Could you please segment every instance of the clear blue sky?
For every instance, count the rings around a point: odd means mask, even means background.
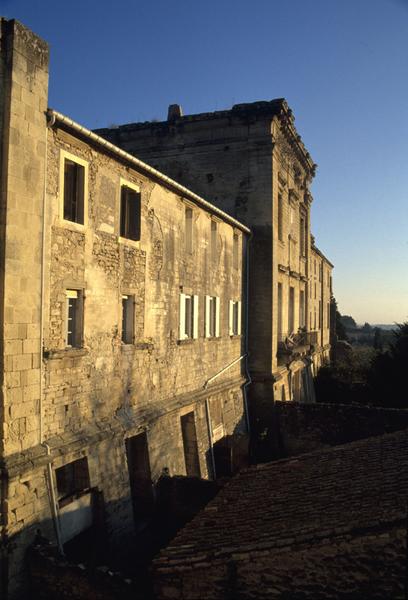
[[[59,1],[41,0],[0,0],[0,13],[17,18],[48,41],[51,48],[50,105],[90,128],[141,120],[166,119],[168,103],[182,103],[185,114],[229,108],[235,103],[285,97],[294,112],[298,129],[319,168],[313,186],[314,199],[312,225],[319,246],[335,265],[334,290],[342,314],[352,314],[358,322],[386,323],[408,319],[408,0],[195,0],[81,0]]]

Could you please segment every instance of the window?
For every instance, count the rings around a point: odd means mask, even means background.
[[[144,432],[125,440],[130,486],[135,523],[138,527],[143,520],[152,514],[154,506],[153,487],[151,476],[149,452],[147,437],[146,433]]]
[[[300,226],[299,224],[300,231],[300,255],[302,256],[306,256],[306,219],[304,215],[300,215]]]
[[[281,194],[279,194],[278,197],[278,239],[283,242],[283,198]]]
[[[214,263],[216,261],[218,256],[217,249],[217,222],[213,220],[211,220],[211,259]]]
[[[329,330],[330,326],[330,303],[327,303],[327,327]]]
[[[80,290],[66,290],[66,347],[82,347],[82,326],[83,304],[83,292]]]
[[[193,212],[192,208],[186,207],[185,210],[185,251],[190,254],[192,253],[193,249]]]
[[[194,295],[182,294],[180,296],[180,309],[179,332],[179,340],[194,339],[198,338],[198,296]]]
[[[83,166],[68,159],[65,159],[64,166],[64,219],[74,222],[82,224],[84,223],[84,172],[85,170]]]
[[[206,296],[205,299],[205,337],[220,337],[220,300],[218,297]]]
[[[283,308],[282,303],[282,284],[278,282],[278,313],[277,318],[278,320],[277,325],[278,341],[282,341],[283,339],[283,330],[282,326],[283,322],[283,317],[282,312]]]
[[[82,494],[88,491],[90,487],[90,482],[87,458],[83,457],[55,470],[58,498],[60,508],[73,500]]]
[[[120,235],[121,237],[136,241],[140,240],[141,228],[141,196],[139,191],[126,185],[121,185],[120,217]]]
[[[237,335],[241,335],[241,301],[229,301],[229,335],[232,336]]]
[[[132,344],[134,340],[134,297],[130,295],[122,295],[122,342],[126,344]]]
[[[62,150],[60,156],[60,214],[62,219],[71,223],[75,223],[81,226],[86,225],[87,201],[87,183],[88,163],[72,154]]]
[[[294,287],[291,286],[289,289],[289,301],[288,322],[288,328],[289,334],[293,333],[294,331],[294,307],[295,297],[294,299],[295,292]]]
[[[197,437],[196,432],[194,412],[187,413],[188,414],[181,416],[180,420],[182,435],[184,453],[185,461],[186,475],[192,477],[201,477]]]
[[[322,328],[322,302],[323,301],[319,300],[319,321],[318,319],[319,326],[320,331]]]
[[[305,328],[305,295],[304,291],[300,290],[299,301],[299,327],[303,328],[304,326]]]
[[[240,238],[239,234],[235,233],[233,235],[233,268],[238,270],[239,266],[239,244]]]

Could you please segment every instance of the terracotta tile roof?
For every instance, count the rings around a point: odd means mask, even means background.
[[[155,561],[157,567],[170,561],[172,565],[207,560],[236,552],[282,547],[346,533],[359,534],[406,518],[408,483],[408,430],[359,441],[325,450],[249,468],[232,479],[221,491],[176,537]]]

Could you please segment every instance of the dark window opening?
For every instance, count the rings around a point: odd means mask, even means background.
[[[201,475],[199,461],[198,449],[194,413],[195,412],[191,412],[181,417],[181,424],[185,463],[187,476],[191,476],[200,477]]]
[[[129,239],[136,241],[140,240],[141,228],[141,200],[140,193],[126,186],[121,186],[121,202],[120,225],[120,236]]]
[[[60,508],[89,490],[90,484],[88,465],[87,458],[85,457],[56,469],[55,473],[56,475],[57,489],[59,504]]]
[[[75,222],[80,224],[84,224],[84,195],[85,167],[69,159],[65,159],[64,164],[64,219],[70,221]]]
[[[234,269],[238,269],[239,265],[239,235],[235,233],[233,235],[233,267]]]
[[[134,340],[134,300],[133,296],[124,295],[122,298],[122,342],[126,344],[132,344]]]
[[[185,248],[186,252],[191,254],[193,250],[193,210],[188,207],[185,210]]]
[[[217,304],[216,297],[210,297],[209,302],[209,336],[211,337],[215,337],[217,333]]]
[[[148,445],[146,433],[140,434],[126,439],[126,450],[133,509],[136,527],[140,526],[142,521],[152,513],[154,506],[153,486],[152,485],[149,455]]]

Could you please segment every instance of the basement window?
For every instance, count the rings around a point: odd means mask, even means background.
[[[127,185],[121,185],[120,224],[120,235],[121,237],[135,241],[139,241],[141,233],[141,194],[137,188],[130,187]]]
[[[125,344],[132,344],[134,340],[134,296],[130,295],[122,295],[122,342]]]
[[[58,499],[60,508],[64,506],[85,493],[89,492],[90,482],[87,458],[85,457],[67,464],[62,467],[56,469],[55,473],[56,477]]]
[[[74,290],[66,290],[66,347],[77,348],[82,347],[83,337],[83,290]]]
[[[191,295],[180,293],[180,305],[179,328],[179,340],[194,339],[198,338],[198,295]]]
[[[229,336],[241,335],[241,301],[234,301],[230,300],[229,305]]]
[[[205,337],[207,338],[220,336],[220,298],[211,296],[205,296]]]

